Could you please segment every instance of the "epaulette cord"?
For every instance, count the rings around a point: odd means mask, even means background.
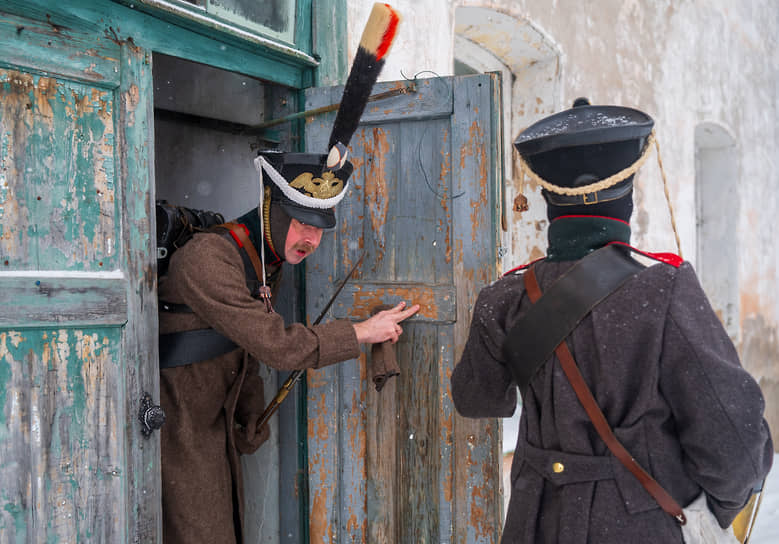
[[[634,247],[626,243],[617,241],[613,241],[606,245],[619,245],[627,248],[636,253],[646,257],[672,266],[678,268],[683,264],[684,260],[681,256],[670,252],[647,252]]]
[[[538,262],[545,259],[547,257],[543,257],[516,267],[502,274],[502,278],[503,277],[521,272]]]

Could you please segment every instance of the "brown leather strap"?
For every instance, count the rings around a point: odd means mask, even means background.
[[[639,481],[665,512],[671,515],[683,526],[686,522],[686,518],[681,507],[659,483],[640,466],[616,437],[582,376],[565,340],[556,347],[555,352],[560,362],[564,372],[599,435],[612,453]],[[533,266],[524,274],[524,282],[530,301],[535,303],[542,295]]]
[[[262,264],[256,249],[250,239],[243,224],[227,222],[222,225],[230,230],[240,243],[239,245],[245,249],[255,270],[258,279],[262,279]]]
[[[264,278],[263,273],[262,262],[254,245],[248,235],[246,228],[243,224],[229,222],[222,225],[230,231],[238,245],[245,250],[250,260],[255,271],[256,277],[260,280]],[[263,284],[260,289],[260,296],[263,300],[269,313],[273,311],[270,299],[271,297],[271,292],[269,287]]]

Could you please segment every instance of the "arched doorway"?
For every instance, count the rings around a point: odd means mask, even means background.
[[[545,243],[535,224],[544,220],[543,203],[539,190],[532,191],[523,185],[511,143],[520,131],[535,121],[560,109],[561,54],[556,45],[529,20],[482,6],[460,6],[455,9],[454,62],[455,73],[501,72],[503,81],[503,106],[504,173],[506,180],[504,202],[511,203],[518,192],[523,192],[530,200],[530,210],[520,216],[511,213],[510,209],[504,214],[503,267],[535,258]]]
[[[695,130],[696,204],[696,228],[697,234],[696,257],[698,275],[712,305],[733,341],[737,344],[739,326],[738,269],[738,218],[740,206],[738,192],[739,162],[736,142],[726,129],[719,125],[707,122],[698,125]]]
[[[541,256],[546,245],[545,232],[545,207],[539,188],[527,186],[516,163],[512,142],[523,129],[539,119],[560,109],[561,54],[553,42],[528,20],[482,6],[460,6],[455,9],[454,58],[454,74],[459,75],[484,72],[500,72],[502,79],[502,105],[503,171],[504,175],[501,256],[500,269],[504,271],[515,265]],[[513,417],[502,420],[504,512],[508,502],[510,485],[509,478],[511,458],[516,444],[520,412],[518,408]],[[519,192],[528,198],[530,209],[520,215],[513,212],[510,205]]]

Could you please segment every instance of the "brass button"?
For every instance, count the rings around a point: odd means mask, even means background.
[[[554,472],[556,473],[560,473],[564,471],[564,466],[563,464],[559,462],[555,462],[552,467]]]

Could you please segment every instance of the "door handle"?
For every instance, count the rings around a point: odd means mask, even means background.
[[[149,438],[152,432],[160,428],[165,423],[165,413],[161,406],[153,404],[152,398],[149,393],[144,392],[141,402],[138,417],[142,425],[141,432],[145,438]]]

